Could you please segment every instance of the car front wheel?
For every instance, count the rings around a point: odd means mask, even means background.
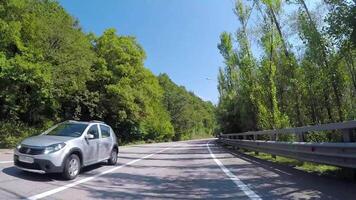
[[[108,164],[111,165],[115,165],[117,163],[118,153],[116,149],[113,149],[111,152],[110,158],[108,160]]]
[[[66,159],[64,167],[63,174],[62,174],[65,179],[70,180],[75,179],[78,175],[80,171],[80,160],[78,156],[74,154],[72,154]]]

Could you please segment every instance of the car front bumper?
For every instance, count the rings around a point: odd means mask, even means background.
[[[18,168],[27,171],[35,172],[40,173],[58,173],[63,171],[62,160],[62,156],[56,156],[52,154],[50,155],[33,155],[23,154],[19,152],[15,149],[14,154],[13,161],[14,159],[14,165]],[[33,158],[33,162],[31,163],[23,162],[19,160],[19,156],[24,156]],[[54,159],[55,157],[59,157],[59,159]],[[57,152],[60,153],[64,153],[62,152]],[[55,161],[57,162],[53,162],[53,160]]]
[[[38,159],[34,158],[34,162],[32,163],[21,162],[19,159],[19,156],[15,154],[14,157],[14,165],[20,169],[27,171],[35,172],[40,173],[58,173],[63,171],[63,167],[61,166],[55,166],[51,161],[43,159]]]

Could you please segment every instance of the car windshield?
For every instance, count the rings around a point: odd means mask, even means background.
[[[43,134],[55,136],[76,137],[80,137],[88,125],[87,124],[73,123],[64,123],[60,124],[51,130],[48,131]]]

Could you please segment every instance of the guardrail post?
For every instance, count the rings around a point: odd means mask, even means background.
[[[232,144],[232,149],[235,150],[237,149],[237,147],[233,145]],[[235,139],[233,140],[237,139],[237,136],[232,136],[232,139]]]
[[[304,133],[299,133],[298,136],[298,142],[304,142],[305,140]]]
[[[342,132],[343,138],[343,142],[353,142],[353,130],[351,129],[343,129]]]
[[[247,140],[248,139],[247,135],[243,135],[242,138],[243,140]],[[241,148],[241,149],[243,152],[247,152],[249,150],[245,148]]]
[[[255,142],[258,138],[257,137],[257,135],[253,135],[253,139]],[[259,155],[259,152],[257,151],[255,151],[255,155]]]
[[[277,135],[273,134],[271,135],[270,136],[270,140],[272,141],[276,141],[276,136]],[[276,155],[272,154],[271,153],[271,157],[274,159],[276,159]]]
[[[240,139],[239,136],[235,136],[235,139],[239,140]],[[235,148],[235,150],[239,150],[240,149],[237,145]]]
[[[352,180],[356,180],[356,169],[354,168],[350,168],[344,167],[342,168],[343,174],[346,178],[350,178]],[[353,142],[354,138],[353,137],[353,129],[344,129],[340,131],[342,131],[343,141],[344,142]]]

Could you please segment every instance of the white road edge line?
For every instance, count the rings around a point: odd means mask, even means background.
[[[35,200],[43,198],[54,194],[70,188],[75,186],[92,180],[98,177],[112,172],[128,165],[130,165],[137,162],[150,157],[154,155],[172,148],[176,145],[175,145],[172,147],[168,147],[166,148],[151,154],[145,156],[141,158],[134,160],[131,161],[122,165],[112,168],[106,171],[100,173],[93,176],[82,179],[68,184],[39,194],[35,195],[32,196],[27,198],[29,200]]]
[[[236,176],[228,169],[224,166],[222,162],[216,158],[216,157],[213,153],[210,148],[210,142],[212,141],[210,141],[206,143],[206,145],[211,156],[216,163],[227,176],[236,184],[238,188],[242,190],[250,199],[255,200],[262,200],[262,198],[253,191]]]
[[[11,163],[13,163],[13,161],[0,161],[0,164]]]

